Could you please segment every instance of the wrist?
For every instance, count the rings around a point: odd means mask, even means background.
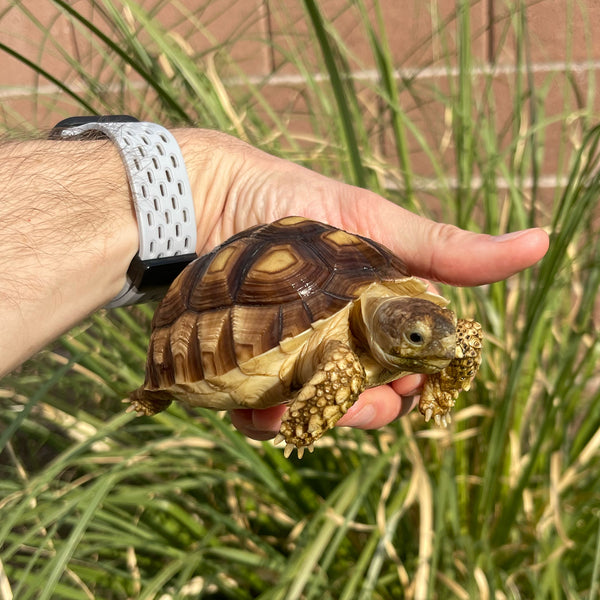
[[[86,142],[108,138],[115,146],[123,162],[137,221],[139,236],[139,249],[128,269],[125,285],[107,305],[107,309],[160,299],[177,276],[196,256],[197,231],[194,204],[185,163],[179,146],[172,133],[162,126],[151,122],[142,122],[129,115],[101,115],[97,116],[75,116],[62,120],[51,131],[49,139],[53,140]]]

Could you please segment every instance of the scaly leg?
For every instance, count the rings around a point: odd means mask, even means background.
[[[282,424],[278,435],[274,440],[276,444],[285,440],[286,446],[284,453],[287,458],[297,447],[298,457],[302,457],[305,447],[312,451],[314,442],[335,424],[355,402],[365,386],[366,376],[358,357],[348,345],[338,341],[331,341],[326,344],[322,355],[322,359],[311,378],[301,389],[291,403],[282,418]]]
[[[457,341],[456,356],[444,370],[428,376],[422,391],[418,408],[428,422],[433,417],[437,425],[446,427],[450,420],[450,412],[453,407],[460,392],[464,390],[468,391],[481,363],[482,341],[483,336],[481,326],[478,322],[467,319],[459,319],[457,325]]]
[[[166,409],[171,403],[173,399],[168,393],[161,391],[144,390],[143,386],[131,393],[129,398],[130,404],[126,412],[131,412],[135,410],[140,416],[152,416]]]

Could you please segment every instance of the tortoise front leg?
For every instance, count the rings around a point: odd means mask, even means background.
[[[333,340],[325,345],[320,362],[311,378],[300,390],[283,415],[280,431],[274,440],[276,444],[285,440],[286,444],[284,454],[287,458],[296,447],[300,459],[306,446],[311,452],[314,443],[342,417],[354,403],[365,387],[366,381],[365,371],[356,354],[347,344]]]
[[[471,319],[459,319],[457,325],[457,340],[456,355],[446,368],[439,372],[428,376],[422,391],[418,408],[428,422],[433,417],[437,425],[446,427],[451,420],[450,413],[460,392],[469,390],[471,383],[479,368],[482,358],[482,342],[483,336],[481,324]]]

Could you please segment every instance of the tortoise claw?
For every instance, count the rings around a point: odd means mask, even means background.
[[[303,457],[305,450],[311,453],[314,452],[314,442],[306,446],[297,446],[292,443],[287,443],[284,451],[284,455],[287,459],[292,454],[294,449],[296,449],[299,460]],[[282,434],[278,434],[273,441],[274,445],[277,445],[286,440],[285,439]]]
[[[449,412],[444,414],[439,414],[439,413],[435,415],[434,420],[437,426],[440,427],[447,428],[448,426],[451,422],[451,417]]]

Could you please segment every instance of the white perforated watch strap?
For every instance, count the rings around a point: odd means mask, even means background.
[[[109,137],[119,150],[125,166],[134,203],[140,237],[139,260],[146,261],[195,253],[196,244],[196,227],[193,202],[188,176],[179,146],[170,132],[162,126],[147,122],[105,122],[97,121],[60,130],[61,139],[73,139],[91,131],[98,131]],[[121,306],[138,302],[142,296],[129,277],[125,287],[107,307]]]

